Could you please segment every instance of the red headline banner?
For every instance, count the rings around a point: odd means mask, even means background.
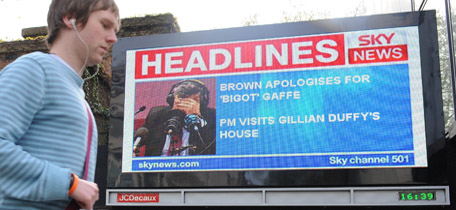
[[[344,34],[334,34],[318,36],[300,37],[266,40],[228,43],[158,49],[136,51],[135,70],[135,79],[157,78],[183,76],[245,72],[314,67],[344,65],[345,57]]]

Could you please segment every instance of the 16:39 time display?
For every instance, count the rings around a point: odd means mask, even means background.
[[[404,201],[412,201],[429,200],[436,200],[435,192],[431,192],[413,191],[408,191],[404,192],[399,192],[399,200]]]

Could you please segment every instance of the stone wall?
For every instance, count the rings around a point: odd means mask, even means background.
[[[118,38],[127,37],[145,36],[155,34],[180,32],[180,29],[176,20],[172,14],[166,13],[168,14],[150,15],[143,17],[121,19],[121,28],[118,34]],[[38,27],[23,29],[22,34],[25,40],[6,42],[0,42],[0,70],[2,68],[20,56],[35,51],[48,52],[45,40],[47,33],[46,27]],[[110,63],[111,52],[109,52],[103,64],[104,68],[102,74],[106,73],[110,76],[110,69],[111,61]]]
[[[0,69],[3,69],[3,67],[10,63],[20,56],[34,51],[48,52],[48,48],[47,47],[44,39],[36,39],[34,40],[13,41],[11,42],[1,42],[0,45]]]

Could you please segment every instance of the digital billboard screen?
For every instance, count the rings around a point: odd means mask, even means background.
[[[171,177],[184,173],[187,179],[221,175],[243,177],[231,184],[208,180],[197,184],[188,182],[182,186],[204,187],[211,186],[246,186],[249,171],[263,175],[296,173],[306,175],[316,172],[328,175],[343,173],[356,173],[360,180],[377,172],[409,174],[403,181],[390,181],[386,176],[376,180],[384,184],[394,184],[417,179],[411,174],[425,172],[434,165],[429,158],[442,149],[438,142],[443,139],[443,124],[440,82],[431,75],[439,74],[438,59],[432,50],[436,50],[435,12],[421,12],[271,25],[121,39],[114,49],[113,72],[122,72],[122,119],[118,121],[116,131],[111,130],[111,139],[121,145],[121,171],[115,173],[140,174],[144,181],[142,187],[177,186],[185,181],[157,181],[159,177]],[[301,187],[312,180],[297,182]],[[370,178],[366,183],[375,184]],[[345,180],[337,183],[341,185],[346,184]],[[319,179],[316,184],[325,182]]]
[[[175,46],[168,48],[127,50],[126,79],[126,100],[136,102],[125,105],[124,138],[132,141],[124,141],[123,172],[142,171],[177,171],[281,169],[384,167],[426,167],[427,163],[423,108],[418,27],[414,26],[296,37],[291,37],[223,43],[213,43],[205,45]],[[172,114],[159,119],[149,115],[147,125],[136,125],[144,115],[133,115],[142,106],[154,108],[164,106],[162,112],[170,112],[178,109],[167,103],[166,98],[171,91],[164,83],[182,83],[182,80],[198,80],[203,85],[209,82],[212,86],[208,91],[208,100],[216,102],[200,109],[216,110],[213,116],[198,116],[207,122],[203,129],[207,126],[213,134],[201,133],[185,126],[179,129],[186,129],[191,140],[194,134],[202,142],[201,146],[191,142],[179,148],[179,154],[161,154],[173,134],[167,134],[165,123],[172,118]],[[134,155],[135,132],[140,128],[148,130],[148,135],[136,135],[141,147],[151,147],[151,141],[163,141],[163,146],[159,145],[149,154]],[[199,151],[215,147],[215,152],[208,154]],[[185,125],[183,116],[181,124]]]

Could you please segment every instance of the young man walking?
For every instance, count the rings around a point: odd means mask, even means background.
[[[0,209],[65,209],[72,199],[83,209],[91,209],[98,198],[98,186],[93,182],[94,177],[97,148],[97,130],[93,115],[86,101],[82,86],[84,82],[82,75],[85,68],[99,63],[110,47],[117,41],[116,34],[120,26],[118,7],[113,0],[53,0],[50,6],[48,16],[48,43],[50,54],[36,52],[21,57],[0,71]]]

